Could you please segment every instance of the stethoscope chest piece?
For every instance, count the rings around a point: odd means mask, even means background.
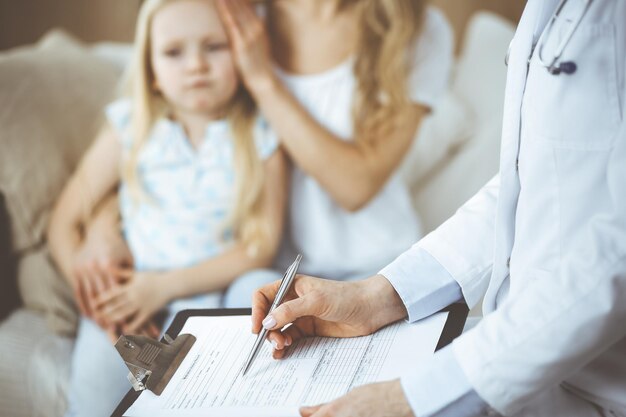
[[[559,75],[562,73],[569,75],[574,74],[577,69],[577,64],[572,61],[565,61],[567,62],[562,62],[556,65],[557,66],[548,67],[548,71],[553,75]]]
[[[576,20],[572,23],[571,27],[557,46],[551,60],[547,61],[543,60],[543,49],[553,30],[555,23],[568,0],[561,0],[554,14],[550,20],[537,46],[537,56],[539,63],[547,69],[550,74],[555,75],[565,74],[569,75],[573,74],[577,71],[578,67],[576,63],[572,61],[561,61],[561,57],[565,49],[570,42],[574,34],[579,27],[581,22],[586,14],[593,0],[585,0],[585,3]]]

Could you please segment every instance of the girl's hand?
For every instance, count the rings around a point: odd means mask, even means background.
[[[264,22],[258,17],[249,1],[245,0],[217,0],[217,7],[229,38],[235,61],[244,82],[250,91],[254,94],[273,84],[276,80],[273,67],[270,45]]]
[[[366,280],[351,282],[339,282],[298,275],[281,305],[268,316],[269,309],[274,300],[280,285],[280,281],[267,285],[256,292],[253,297],[252,314],[253,332],[257,333],[264,327],[271,331],[268,336],[275,347],[273,354],[274,358],[282,358],[285,353],[284,347],[291,345],[295,340],[309,336],[352,337],[370,334],[382,327],[406,316],[405,306],[393,287],[383,276],[378,275]],[[293,323],[283,331],[284,326]]]
[[[168,299],[160,284],[161,280],[165,275],[160,273],[140,273],[129,269],[116,272],[124,281],[95,298],[95,307],[98,314],[105,318],[108,323],[115,323],[120,329],[122,333],[129,334],[138,333],[148,322],[151,317],[168,303]]]

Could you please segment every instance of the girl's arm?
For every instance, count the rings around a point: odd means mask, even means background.
[[[106,196],[112,191],[119,181],[119,170],[121,154],[121,147],[115,133],[111,127],[107,126],[99,134],[94,142],[83,157],[78,167],[67,183],[55,205],[51,217],[47,233],[49,248],[54,259],[64,276],[76,291],[80,291],[77,274],[75,274],[75,261],[85,237],[85,226],[98,204]],[[99,288],[90,288],[99,284],[91,281],[86,283],[88,288],[82,288],[88,293],[96,293]],[[78,293],[76,298],[84,311],[84,297]]]
[[[224,289],[239,276],[251,269],[267,267],[271,265],[279,246],[284,220],[288,190],[288,181],[286,157],[282,151],[278,149],[265,163],[266,184],[263,191],[264,195],[263,213],[270,222],[270,240],[263,244],[267,249],[261,257],[251,257],[242,244],[237,243],[229,250],[196,266],[164,273],[159,276],[159,284],[170,301],[202,293]]]
[[[238,66],[247,85],[263,114],[281,139],[289,155],[301,169],[318,181],[340,206],[347,210],[355,211],[367,204],[380,190],[402,161],[424,116],[429,112],[429,108],[415,103],[396,118],[393,132],[367,141],[354,140],[350,142],[343,141],[319,124],[310,115],[277,78],[273,70],[267,37],[263,23],[249,6],[238,0],[218,1],[223,20],[227,29]]]

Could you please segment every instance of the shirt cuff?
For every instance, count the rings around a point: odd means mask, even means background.
[[[419,368],[414,367],[406,372],[401,378],[401,384],[407,399],[416,417],[467,417],[481,415],[490,410],[487,404],[473,389],[459,365],[450,344],[443,349],[437,352],[430,361],[420,364]]]
[[[458,301],[463,298],[461,288],[448,271],[431,255],[424,249],[417,246],[413,247],[401,255],[394,261],[379,272],[389,281],[401,298],[407,310],[409,322],[413,322],[430,315]]]

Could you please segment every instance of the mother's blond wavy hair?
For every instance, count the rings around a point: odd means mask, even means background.
[[[359,37],[356,55],[355,72],[357,87],[353,111],[355,134],[360,140],[367,140],[375,136],[387,135],[392,130],[396,121],[410,109],[410,100],[407,91],[414,50],[413,45],[420,33],[423,23],[426,4],[425,0],[339,0],[342,8],[352,6],[357,7],[359,15]]]
[[[225,227],[233,226],[236,239],[245,245],[250,255],[263,255],[263,243],[267,239],[269,232],[269,222],[262,214],[263,186],[265,182],[264,171],[254,143],[253,132],[257,111],[253,100],[242,84],[230,104],[227,114],[234,142],[234,159],[236,190],[235,209]],[[170,113],[169,105],[163,97],[154,87],[155,77],[150,58],[151,50],[151,27],[154,16],[164,6],[180,0],[146,0],[141,7],[137,23],[132,63],[126,76],[125,93],[132,101],[130,132],[133,146],[124,162],[122,169],[122,176],[135,200],[145,200],[150,198],[142,186],[138,170],[139,156],[156,121]]]

